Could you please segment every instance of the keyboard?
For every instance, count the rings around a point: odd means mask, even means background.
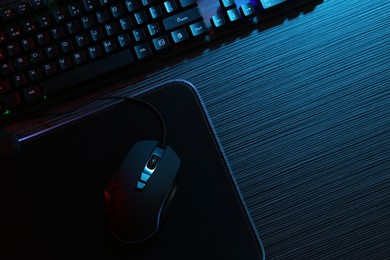
[[[77,98],[79,91],[86,86],[99,85],[100,79],[129,69],[135,74],[145,72],[153,66],[161,65],[172,57],[187,54],[192,50],[208,44],[244,28],[260,24],[267,20],[312,2],[307,0],[185,0],[40,0],[0,1],[0,120],[32,111],[48,104],[54,104],[63,96]]]

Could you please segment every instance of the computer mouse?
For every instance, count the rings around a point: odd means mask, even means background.
[[[136,243],[146,240],[158,231],[167,208],[176,190],[175,181],[181,162],[178,156],[170,146],[161,147],[157,141],[149,140],[143,140],[135,143],[127,154],[121,165],[104,191],[106,206],[106,217],[107,225],[114,237],[125,243]]]

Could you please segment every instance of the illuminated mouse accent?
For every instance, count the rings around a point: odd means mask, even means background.
[[[137,182],[136,187],[137,190],[142,191],[145,187],[153,173],[162,156],[164,152],[163,148],[157,147],[156,147],[149,158]]]

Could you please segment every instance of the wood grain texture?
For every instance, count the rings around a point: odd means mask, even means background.
[[[262,238],[268,259],[390,259],[390,4],[385,1],[356,1],[325,1],[313,11],[269,28],[252,31],[243,38],[237,38],[214,49],[207,49],[201,54],[150,76],[146,82],[153,85],[161,80],[180,78],[190,81],[199,89],[245,200]]]
[[[358,0],[340,1],[326,0],[312,11],[295,18],[270,25],[264,25],[212,46],[185,58],[179,58],[167,66],[128,82],[128,92],[136,92],[170,79],[184,79],[194,84],[199,91],[252,217],[262,238],[268,259],[390,259],[390,2],[381,0],[362,1]]]

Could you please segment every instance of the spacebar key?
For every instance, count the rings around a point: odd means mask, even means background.
[[[100,75],[112,72],[132,63],[133,63],[133,58],[131,54],[130,50],[126,49],[119,52],[98,60],[94,62],[75,69],[53,77],[46,80],[41,83],[42,89],[46,95],[51,95],[66,89],[80,83],[94,78]]]
[[[202,18],[202,17],[197,7],[195,7],[177,14],[176,15],[165,18],[163,21],[164,26],[167,31],[174,29],[182,25],[187,24]]]

